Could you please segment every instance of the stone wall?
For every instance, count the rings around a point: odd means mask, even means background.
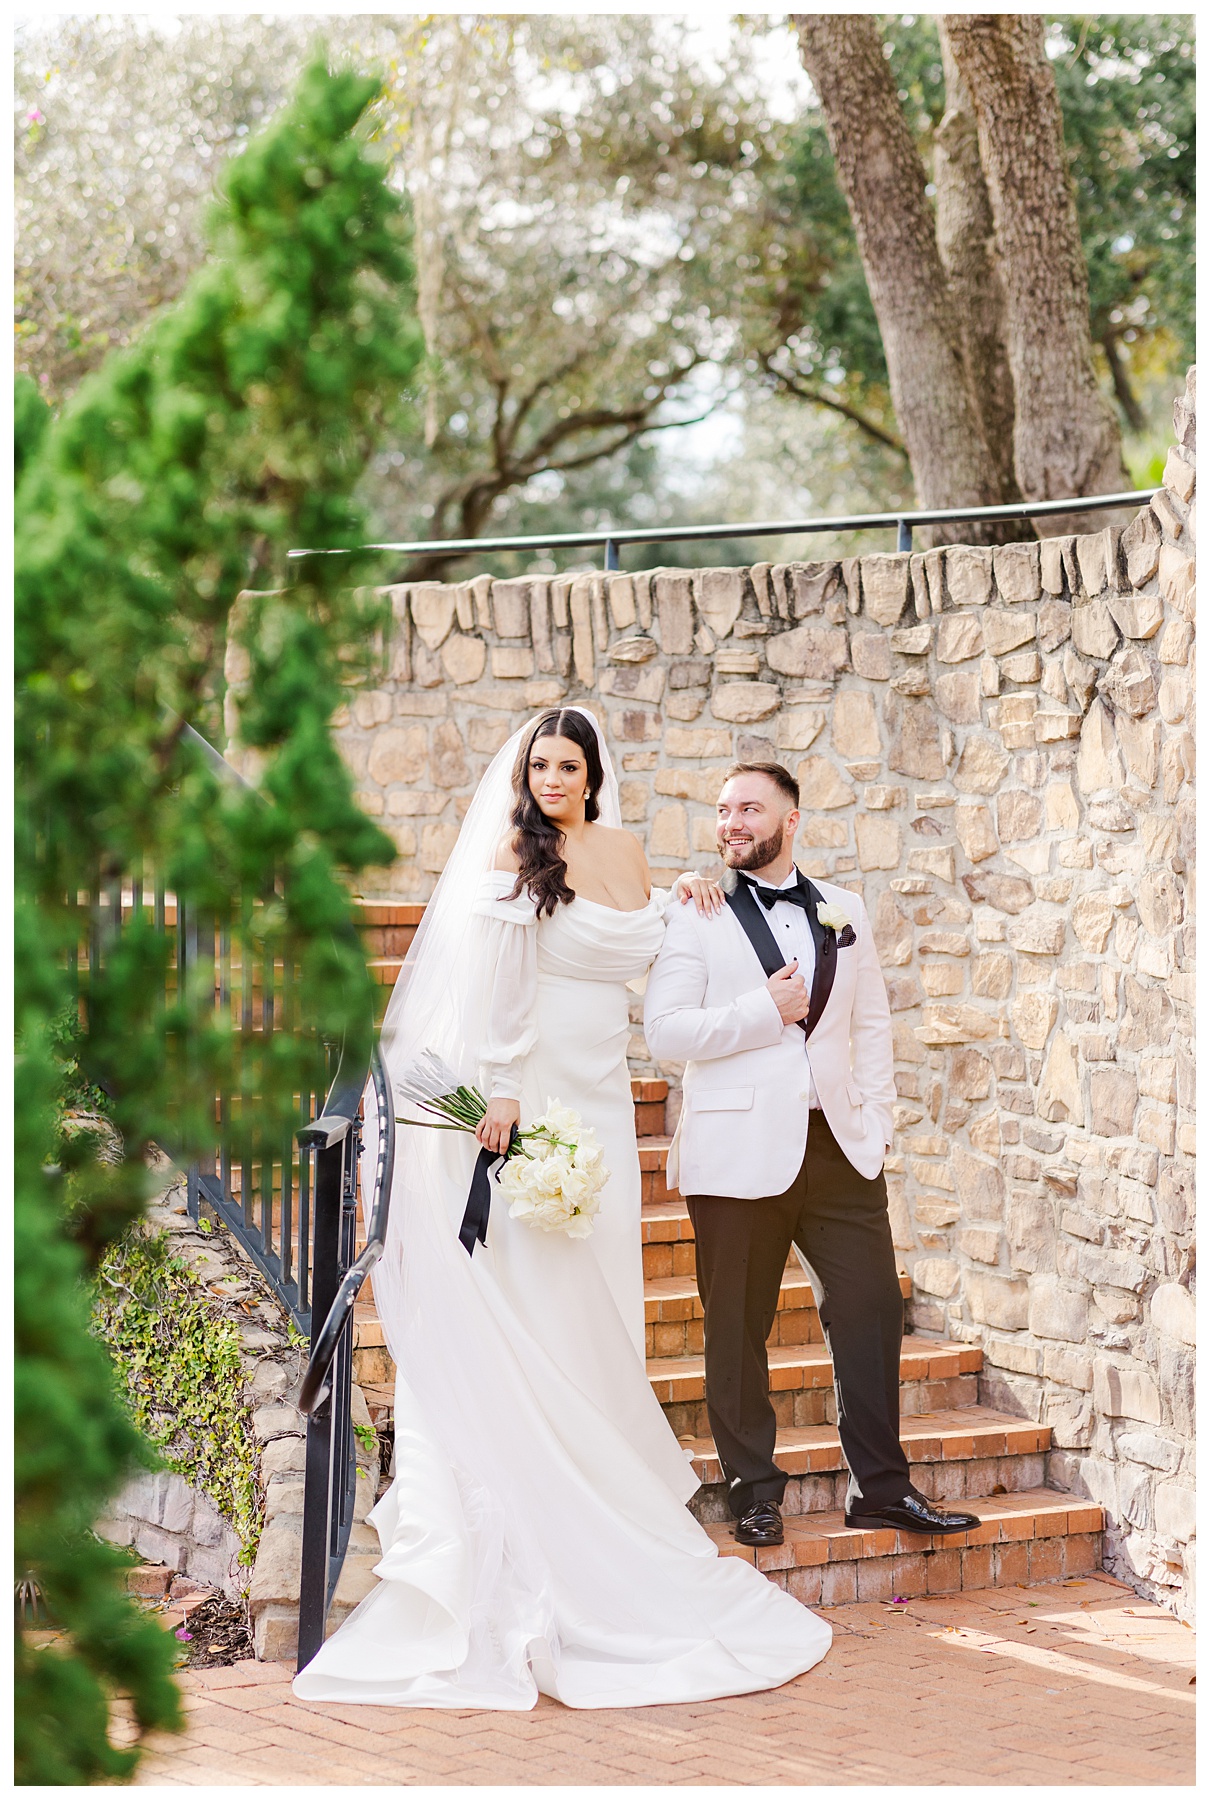
[[[1192,1069],[1194,384],[1190,375],[1160,496],[1127,527],[989,550],[959,547],[831,562],[395,587],[393,661],[379,689],[357,693],[337,722],[365,806],[396,838],[400,861],[367,896],[424,899],[449,853],[470,796],[491,754],[533,710],[566,697],[590,706],[604,724],[619,767],[624,819],[643,839],[658,879],[686,866],[712,867],[718,774],[733,756],[784,759],[802,782],[801,868],[861,891],[873,918],[893,1008],[899,1105],[888,1173],[896,1245],[914,1281],[913,1325],[983,1347],[985,1399],[1052,1426],[1051,1480],[1105,1504],[1110,1567],[1181,1609],[1190,1605],[1193,1543],[1193,1094]],[[655,1072],[635,1032],[635,1074]]]
[[[98,1525],[98,1531],[110,1541],[133,1547],[146,1563],[162,1564],[203,1586],[217,1588],[232,1600],[241,1596],[247,1585],[248,1572],[240,1563],[242,1545],[236,1533],[207,1496],[185,1482],[179,1474],[167,1470],[137,1475],[117,1496]]]
[[[257,1449],[258,1542],[253,1558],[210,1498],[170,1470],[139,1474],[114,1498],[95,1528],[110,1541],[134,1547],[147,1563],[161,1563],[232,1598],[247,1596],[256,1654],[261,1660],[290,1661],[297,1652],[306,1420],[294,1404],[306,1362],[306,1348],[268,1284],[234,1237],[204,1202],[198,1224],[188,1215],[185,1179],[174,1175],[168,1186],[148,1208],[143,1227],[149,1234],[168,1233],[173,1254],[192,1269],[216,1321],[235,1319],[240,1328],[243,1381],[240,1396]],[[376,1497],[380,1471],[378,1442],[367,1432],[358,1440],[356,1505],[348,1552],[330,1611],[328,1629],[333,1629],[376,1582],[371,1571],[380,1554],[376,1534],[363,1522]],[[353,1386],[353,1425],[372,1428],[371,1416],[360,1388]]]

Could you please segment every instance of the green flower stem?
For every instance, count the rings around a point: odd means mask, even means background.
[[[396,1115],[396,1123],[419,1128],[442,1130],[463,1133],[473,1132],[474,1127],[464,1125],[456,1123],[445,1123],[433,1120],[420,1121]]]

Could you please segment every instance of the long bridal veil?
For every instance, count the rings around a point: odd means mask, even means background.
[[[295,1681],[302,1697],[438,1706],[484,1705],[523,1709],[533,1704],[532,1646],[557,1639],[549,1577],[524,1525],[501,1497],[509,1485],[492,1477],[515,1457],[518,1431],[524,1434],[524,1385],[513,1360],[528,1355],[517,1319],[501,1303],[482,1251],[474,1262],[459,1242],[458,1229],[479,1147],[469,1133],[400,1129],[385,1248],[372,1276],[375,1303],[395,1365],[395,1480],[370,1517],[382,1543],[378,1585]],[[487,767],[405,960],[385,1015],[380,1041],[397,1113],[416,1117],[415,1107],[399,1104],[398,1081],[418,1055],[434,1051],[464,1083],[476,1082],[494,975],[489,924],[477,908],[511,814],[513,770],[536,716],[508,739]],[[600,728],[584,708],[596,731],[605,779],[598,800],[603,823],[621,823],[617,781]],[[377,1130],[368,1090],[364,1170],[374,1166]]]
[[[518,754],[537,721],[537,715],[515,732],[496,754],[479,783],[446,866],[427,905],[388,1004],[381,1032],[383,1057],[392,1088],[419,1054],[432,1050],[466,1083],[476,1081],[494,974],[487,951],[489,936],[476,906],[510,818],[513,801],[512,780]],[[424,1255],[430,1237],[420,1224],[440,1211],[443,1232],[449,1213],[436,1204],[450,1151],[465,1164],[464,1200],[478,1149],[471,1138],[430,1131],[400,1134],[385,1252],[372,1277],[376,1303],[394,1361],[401,1361],[397,1344],[412,1294],[428,1279],[415,1260]],[[618,780],[601,728],[587,708],[571,707],[593,724],[604,776],[598,799],[600,823],[621,826]],[[373,1136],[373,1121],[367,1117],[367,1140]]]

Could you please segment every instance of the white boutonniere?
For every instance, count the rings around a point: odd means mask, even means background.
[[[839,933],[852,924],[843,907],[836,903],[826,902],[817,906],[817,917],[821,925]]]

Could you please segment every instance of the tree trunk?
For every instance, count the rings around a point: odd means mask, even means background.
[[[1145,428],[1146,421],[1137,398],[1130,384],[1129,376],[1115,332],[1108,325],[1099,340],[1110,370],[1116,398],[1131,429],[1140,434]]]
[[[998,499],[1007,505],[1022,499],[1014,469],[1013,435],[1015,404],[1005,334],[1005,296],[997,259],[994,222],[979,152],[977,119],[948,43],[941,38],[947,108],[935,135],[934,173],[937,243],[962,335],[964,362],[999,482]]]
[[[1000,498],[1000,478],[985,439],[963,358],[959,326],[938,249],[934,217],[926,196],[926,174],[900,105],[875,16],[862,14],[792,15],[798,33],[801,58],[820,102],[840,184],[848,204],[887,361],[891,395],[909,457],[921,508],[995,504]],[[1020,535],[1020,527],[961,525],[932,528],[921,536],[936,542],[997,542]]]
[[[1015,396],[1014,463],[1021,494],[1033,500],[1126,490],[1131,485],[1123,464],[1119,428],[1111,403],[1100,391],[1093,364],[1088,309],[1088,280],[1064,143],[1060,102],[1044,47],[1044,23],[1041,15],[948,15],[941,26],[978,118],[980,152],[995,224],[1006,303],[1006,335]],[[1047,530],[1056,533],[1098,528],[1111,521],[1103,512],[1049,519]]]

